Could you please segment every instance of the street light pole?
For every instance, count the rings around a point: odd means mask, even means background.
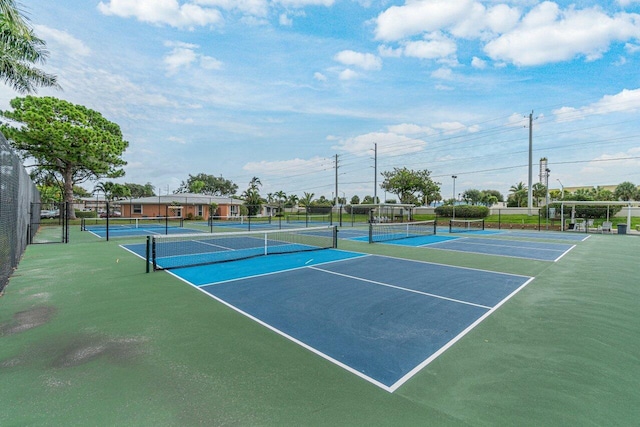
[[[559,183],[561,187],[561,200],[563,200],[564,196],[564,187],[560,180],[558,178],[557,180]]]
[[[456,220],[455,219],[455,205],[456,201],[455,192],[455,181],[457,177],[456,175],[452,175],[453,183],[453,207],[452,212],[453,210],[452,219]]]
[[[549,186],[548,188],[550,169],[546,167],[545,172],[545,182],[546,192],[545,196],[546,210],[546,225],[547,231],[549,228]]]

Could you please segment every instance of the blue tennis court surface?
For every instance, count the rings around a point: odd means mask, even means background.
[[[574,245],[544,242],[535,242],[515,240],[466,237],[433,243],[424,247],[446,250],[513,257],[546,261],[557,261],[575,246]]]
[[[497,234],[509,237],[516,237],[536,239],[558,240],[573,241],[583,241],[590,237],[590,236],[585,233],[557,232],[541,231],[506,231],[496,230],[496,234]]]
[[[349,371],[390,392],[394,391],[533,279],[528,277],[328,249],[319,251],[262,257],[240,261],[171,270],[172,274],[228,306]]]
[[[201,232],[201,230],[189,229],[178,227],[144,227],[140,228],[109,228],[109,237],[129,237],[155,235],[174,234],[197,233]],[[88,229],[86,230],[100,238],[106,238],[106,228],[100,229]]]

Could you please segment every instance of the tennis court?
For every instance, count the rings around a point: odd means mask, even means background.
[[[392,393],[528,283],[531,277],[449,266],[331,249],[302,252],[296,252],[269,256],[245,258],[235,261],[171,269],[170,273],[238,312],[356,375]],[[142,257],[144,245],[124,245],[124,248]],[[196,256],[201,244],[197,241],[185,250],[194,252],[182,256]],[[252,244],[244,237],[233,243],[243,246]],[[227,249],[223,252],[233,253],[244,248]],[[172,267],[163,256],[164,268]]]
[[[73,425],[90,418],[112,425],[369,425],[633,425],[638,418],[638,330],[637,248],[637,236],[592,235],[556,263],[403,246],[339,240],[341,251],[323,250],[299,254],[301,267],[287,272],[280,260],[294,255],[275,255],[215,265],[216,282],[190,286],[173,274],[144,273],[144,262],[120,249],[121,242],[105,242],[74,227],[70,245],[30,245],[2,300],[0,370],[5,384],[0,394],[7,410],[1,412],[2,425]],[[446,351],[431,353],[392,348],[381,356],[373,341],[336,345],[338,355],[331,353],[331,339],[347,341],[355,326],[364,338],[393,336],[405,333],[409,344],[419,342],[416,336],[451,327],[449,313],[432,301],[437,318],[414,312],[433,298],[364,281],[368,280],[414,290],[413,284],[435,287],[437,277],[444,290],[455,289],[454,275],[439,272],[435,262],[474,269],[452,268],[466,282],[458,299],[490,307],[490,314]],[[488,283],[500,283],[495,279],[481,280],[484,269],[536,278],[500,306]],[[261,320],[334,358],[335,363],[255,321]],[[400,363],[419,371],[390,394],[395,378],[403,378]],[[254,313],[252,319],[210,295]],[[384,388],[345,368],[349,367],[380,382]],[[392,376],[377,371],[389,366],[395,369]],[[407,351],[414,360],[397,357],[399,351]],[[409,303],[404,312],[391,302]],[[204,267],[174,270],[205,272]],[[355,347],[349,361],[341,356]],[[469,294],[475,286],[482,300]],[[329,325],[337,336],[327,338]],[[340,258],[319,260],[331,253]],[[343,260],[347,249],[355,257]],[[311,257],[318,263],[304,265]]]
[[[429,243],[421,246],[442,250],[463,252],[529,259],[535,260],[556,262],[564,256],[575,247],[574,245],[545,242],[535,242],[520,240],[513,240],[471,237],[461,237]],[[401,244],[405,241],[397,241]]]
[[[105,218],[86,218],[82,219],[81,229],[90,233],[100,238],[113,237],[113,238],[171,234],[178,234],[190,232],[195,233],[201,231],[196,229],[185,229],[183,218],[177,217],[128,218],[117,217],[107,219]]]

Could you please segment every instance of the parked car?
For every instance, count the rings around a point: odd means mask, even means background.
[[[59,210],[57,209],[53,210],[41,210],[41,211],[40,215],[41,219],[58,218],[60,214]]]

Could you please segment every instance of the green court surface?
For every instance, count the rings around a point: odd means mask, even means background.
[[[73,228],[69,244],[30,245],[0,300],[0,426],[49,425],[189,426],[194,425],[280,426],[291,425],[361,426],[452,425],[560,425],[564,426],[637,425],[640,415],[640,282],[638,264],[640,236],[592,235],[556,263],[340,240],[338,248],[536,277],[533,281],[463,338],[393,393],[380,389],[251,320],[165,272],[145,274],[143,261],[118,245],[142,241],[134,239],[107,242]]]

